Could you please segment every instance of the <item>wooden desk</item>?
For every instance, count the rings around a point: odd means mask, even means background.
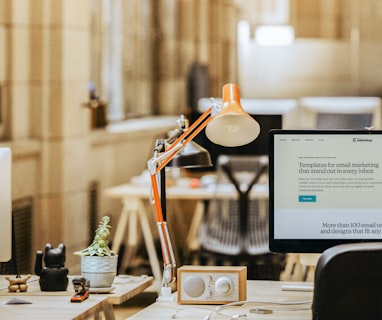
[[[31,304],[5,304],[12,297],[0,296],[0,313],[2,319],[22,320],[29,319],[27,320],[37,319],[42,320],[63,319],[84,320],[93,316],[98,317],[99,313],[103,312],[106,319],[114,320],[115,318],[111,306],[107,301],[107,297],[97,296],[91,296],[85,301],[81,303],[71,303],[69,297],[55,295],[51,296],[19,296],[16,294],[13,296],[27,301]]]
[[[271,320],[312,320],[311,303],[300,305],[284,305],[272,304],[268,302],[292,302],[311,301],[313,296],[313,292],[282,291],[280,285],[291,282],[269,281],[253,281],[251,280],[247,282],[247,300],[252,301],[256,301],[256,303],[248,303],[241,306],[228,308],[221,310],[224,314],[232,316],[246,314],[244,319]],[[211,314],[218,306],[210,305],[178,305],[175,298],[174,301],[158,301],[129,318],[130,320],[161,319],[179,319],[196,320],[207,319],[207,315]],[[249,311],[260,307],[273,309],[272,314],[258,314]],[[230,319],[225,316],[215,317],[211,317],[211,319]],[[305,282],[300,284],[307,284]]]
[[[115,289],[109,293],[105,294],[95,294],[91,293],[88,299],[81,303],[71,303],[70,298],[74,293],[71,281],[73,277],[69,277],[69,283],[67,291],[49,292],[40,290],[37,276],[33,276],[27,283],[28,287],[28,292],[11,293],[7,291],[8,281],[5,280],[5,276],[0,276],[0,315],[7,315],[7,319],[71,319],[82,320],[91,317],[98,318],[99,314],[103,312],[106,319],[115,320],[112,305],[120,304],[130,299],[136,295],[142,292],[153,283],[153,277],[117,276],[113,284]],[[7,305],[4,304],[12,298],[17,298],[32,302],[31,304]]]
[[[154,278],[154,285],[158,292],[161,286],[162,272],[162,268],[159,262],[144,202],[148,200],[151,192],[149,184],[123,184],[118,186],[105,189],[104,194],[107,197],[121,200],[123,205],[122,211],[118,221],[114,238],[112,250],[118,252],[125,235],[126,226],[129,226],[128,233],[127,246],[133,247],[137,245],[138,238],[137,229],[138,221],[141,228]],[[204,200],[210,200],[216,197],[237,199],[237,195],[233,185],[218,186],[219,188],[212,186],[205,188],[191,188],[183,184],[180,186],[171,186],[166,188],[166,198],[169,200],[193,200],[197,201],[193,218],[186,240],[189,248],[196,250],[199,244],[198,239],[198,234],[204,211]],[[268,184],[257,184],[251,189],[251,194],[254,198],[259,199],[268,200]]]
[[[110,304],[117,305],[121,304],[137,295],[142,292],[153,284],[154,280],[152,276],[141,276],[143,277],[135,276],[128,276],[120,275],[116,277],[112,285],[116,287],[111,293],[107,294],[108,303]]]

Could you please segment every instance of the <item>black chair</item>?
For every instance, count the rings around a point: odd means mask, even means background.
[[[313,305],[313,320],[341,320],[382,319],[382,243],[361,243],[353,244],[339,245],[326,250],[322,255],[318,261],[315,273],[315,279]]]
[[[269,241],[268,230],[269,226],[268,201],[253,199],[249,197],[252,188],[267,169],[268,159],[264,156],[242,156],[224,155],[218,157],[217,166],[217,176],[216,197],[207,206],[200,233],[201,259],[202,264],[208,264],[212,260],[214,265],[247,265],[247,271],[248,279],[278,280],[282,266],[280,256],[269,251]],[[230,200],[219,197],[219,188],[231,188],[233,196]]]

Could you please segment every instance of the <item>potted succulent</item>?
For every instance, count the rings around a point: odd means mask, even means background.
[[[108,246],[111,226],[109,225],[110,221],[110,216],[103,216],[99,225],[95,232],[95,235],[92,243],[86,249],[74,253],[81,256],[81,272],[82,276],[89,280],[91,288],[103,288],[107,289],[111,287],[117,272],[118,255],[113,252]]]

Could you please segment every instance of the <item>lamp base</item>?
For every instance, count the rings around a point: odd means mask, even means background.
[[[158,296],[157,301],[174,301],[175,299],[174,294],[173,296],[171,287],[162,287],[161,290],[159,297]]]

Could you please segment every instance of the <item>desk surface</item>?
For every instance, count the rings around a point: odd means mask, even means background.
[[[245,319],[255,319],[259,320],[263,319],[272,320],[311,320],[312,316],[311,308],[312,292],[284,291],[281,290],[281,285],[290,283],[291,282],[269,281],[250,281],[247,282],[247,297],[248,301],[254,301],[238,307],[232,307],[221,310],[223,314],[232,316],[246,314]],[[180,305],[175,301],[164,301],[156,302],[128,319],[134,320],[157,319],[181,319],[194,320],[207,319],[206,316],[210,314],[220,306],[202,305]],[[271,314],[260,314],[249,312],[259,307],[273,309]],[[282,303],[301,302],[304,301],[309,301],[309,303],[299,305],[295,304],[283,305],[274,303]],[[228,319],[226,316],[222,316],[217,318],[211,317],[211,319]],[[297,281],[292,284],[299,284]]]
[[[69,283],[67,291],[49,292],[40,290],[37,276],[33,276],[27,283],[28,287],[28,292],[11,293],[7,291],[8,283],[4,276],[0,276],[0,315],[6,314],[8,319],[33,319],[34,315],[38,319],[77,319],[75,320],[87,319],[90,315],[94,315],[103,311],[108,313],[112,312],[110,304],[120,304],[130,299],[136,295],[142,292],[153,283],[153,277],[146,277],[126,276],[117,276],[113,284],[114,288],[110,293],[104,294],[95,294],[91,293],[88,299],[81,303],[70,303],[70,297],[75,293],[70,280],[74,277],[69,277]],[[31,304],[26,304],[6,305],[5,303],[13,298],[17,298],[31,302]]]
[[[117,304],[121,304],[142,292],[153,284],[153,276],[132,276],[118,275],[114,281],[113,285],[115,288],[111,293],[107,294],[108,298],[108,302],[115,305]]]
[[[153,277],[149,276],[140,276],[120,275],[115,278],[113,285],[113,290],[108,293],[91,293],[92,296],[98,296],[107,297],[109,304],[121,304],[140,293],[153,284]],[[70,297],[75,293],[71,281],[74,276],[69,276],[68,290],[64,291],[51,292],[47,291],[41,291],[40,288],[37,276],[33,276],[27,283],[28,287],[28,291],[24,292],[12,293],[8,292],[8,282],[5,278],[5,276],[0,276],[0,296],[13,296],[17,295],[18,297],[29,296],[65,296]],[[14,279],[14,276],[10,277]]]
[[[30,302],[30,304],[6,304],[12,297],[6,296],[0,296],[0,309],[1,319],[23,320],[28,319],[28,320],[37,319],[41,320],[64,319],[83,320],[102,311],[109,310],[109,304],[106,296],[97,296],[91,295],[88,299],[81,303],[71,303],[69,297],[55,295],[51,296],[20,296],[14,293],[13,297],[26,301]]]

